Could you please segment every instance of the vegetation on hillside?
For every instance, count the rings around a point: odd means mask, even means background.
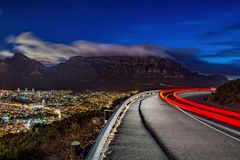
[[[56,159],[60,160],[69,159],[69,146],[72,141],[76,140],[80,141],[81,145],[83,148],[92,143],[93,143],[101,128],[104,123],[103,119],[103,115],[101,111],[89,111],[85,112],[77,113],[69,118],[67,118],[61,121],[57,121],[49,125],[36,126],[25,133],[10,135],[5,136],[0,138],[0,159],[34,159],[38,160],[43,159]]]
[[[233,110],[236,111],[240,111],[240,79],[237,79],[224,84],[221,86],[217,88],[216,92],[211,94],[208,98],[207,102],[211,104],[223,107],[227,109]]]
[[[92,98],[85,102],[84,100],[85,106],[92,106],[84,110],[80,110],[76,112],[71,113],[71,116],[65,118],[60,121],[56,121],[50,124],[37,124],[32,128],[26,132],[22,132],[14,134],[7,134],[0,138],[0,159],[17,159],[40,160],[44,159],[55,160],[63,160],[70,159],[70,143],[76,140],[80,142],[82,148],[90,149],[100,131],[104,124],[104,109],[113,109],[121,103],[130,96],[132,95],[132,93],[126,94],[111,95],[108,94],[104,96],[101,96],[105,93],[102,93],[99,99],[100,95],[92,95]],[[86,155],[88,150],[84,154]]]

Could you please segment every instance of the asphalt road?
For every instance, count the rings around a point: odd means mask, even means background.
[[[204,96],[205,97],[211,94],[211,91],[196,91],[192,92],[182,92],[177,95],[181,95],[179,96],[186,98],[191,98],[200,97]]]
[[[194,101],[199,103],[203,103],[204,105],[203,98],[204,98],[208,97],[211,93],[211,91],[203,91],[197,92],[199,91],[196,91],[192,92],[184,92],[178,93],[179,96],[185,98],[187,98]]]
[[[115,138],[110,145],[110,150],[109,148],[110,153],[107,157],[106,159],[115,160],[155,160],[153,159],[163,160],[167,159],[165,155],[161,149],[154,140],[143,125],[138,111],[139,105],[141,98],[132,103],[130,107],[126,113],[120,125],[117,130],[117,133],[115,134]]]
[[[238,128],[216,121],[212,120],[208,118],[204,117],[195,114],[191,114],[195,117],[217,129],[223,132],[240,140],[240,128]],[[204,104],[203,98],[209,96],[211,93],[211,91],[196,91],[194,92],[184,92],[177,94],[181,97],[193,100],[193,101]]]
[[[169,158],[183,160],[240,160],[240,142],[217,131],[199,122],[177,109],[171,106],[159,98],[159,96],[155,95],[143,100],[141,104],[140,109],[144,119],[145,124],[147,125],[147,130],[144,126],[138,110],[140,99],[133,103],[127,112],[120,125],[113,141],[109,147],[110,154],[108,155],[107,159],[141,159],[146,160],[161,159],[165,159]],[[149,128],[151,132],[149,134]],[[151,136],[154,135],[154,138]]]
[[[167,149],[174,159],[187,160],[223,160],[240,160],[240,142],[221,133],[199,122],[185,114],[181,111],[171,106],[159,98],[159,96],[153,96],[146,99],[142,102],[141,109],[147,123],[153,130],[156,134],[161,142],[162,145]]]

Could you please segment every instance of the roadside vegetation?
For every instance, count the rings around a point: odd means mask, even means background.
[[[217,88],[216,92],[211,94],[207,99],[207,103],[213,105],[225,108],[226,109],[227,109],[240,112],[240,79],[237,79],[224,84],[221,86]]]
[[[96,137],[104,123],[103,119],[103,115],[101,111],[88,111],[86,112],[77,113],[71,117],[63,120],[62,121],[58,121],[49,125],[42,125],[36,126],[25,133],[15,134],[10,134],[1,138],[0,149],[0,159],[62,159],[68,159],[69,153],[69,146],[72,141],[76,140],[80,141],[83,148],[92,143]]]
[[[26,132],[19,133],[13,134],[8,134],[0,138],[0,159],[17,159],[40,160],[44,159],[51,160],[65,160],[70,159],[70,143],[75,140],[79,141],[82,148],[90,148],[104,124],[104,109],[113,109],[121,103],[127,98],[133,94],[129,92],[130,93],[122,94],[122,93],[118,96],[108,98],[105,95],[105,99],[102,98],[100,99],[96,97],[94,100],[99,99],[99,103],[96,100],[93,104],[92,101],[84,102],[88,105],[87,109],[74,113],[69,117],[53,123],[44,125],[42,124],[35,125],[35,126]],[[111,105],[104,105],[104,107],[100,104],[106,104],[105,101]],[[88,107],[91,105],[93,107]]]

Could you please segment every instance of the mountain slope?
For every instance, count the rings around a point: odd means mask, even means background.
[[[221,107],[235,111],[240,111],[240,79],[236,79],[222,85],[217,88],[216,93],[212,93],[208,98],[207,102],[212,105],[220,106]]]
[[[11,89],[15,89],[18,87],[30,87],[35,86],[39,83],[43,83],[48,82],[46,78],[48,74],[48,68],[47,68],[39,62],[31,59],[27,57],[22,54],[16,54],[11,58],[6,58],[4,61],[0,62],[0,77],[1,75],[0,86],[3,88]]]
[[[145,56],[145,57],[112,56],[104,57],[105,56],[97,57],[84,57],[78,56],[70,58],[67,62],[48,68],[43,65],[39,62],[20,54],[16,54],[12,57],[0,62],[0,74],[1,78],[0,83],[0,88],[14,89],[18,87],[26,87],[30,88],[33,87],[39,89],[66,89],[83,90],[87,89],[96,90],[122,90],[139,89],[158,88],[160,83],[172,84],[184,86],[196,86],[200,87],[207,86],[217,86],[227,81],[226,77],[217,75],[211,76],[199,75],[198,73],[194,73],[182,67],[181,64],[170,58],[164,57]]]
[[[94,88],[96,87],[106,89],[106,87],[119,89],[130,88],[134,89],[137,88],[139,89],[159,87],[159,83],[174,84],[184,86],[215,86],[227,81],[226,77],[217,75],[213,76],[209,76],[201,75],[192,72],[182,67],[180,63],[178,63],[172,59],[168,58],[155,57],[151,56],[145,57],[128,57],[124,56],[106,57],[78,57],[71,57],[67,62],[56,66],[51,69],[56,73],[58,73],[59,80],[60,80],[66,85],[70,88],[74,87],[78,87],[79,83],[90,88]],[[70,81],[65,78],[66,76],[74,81]]]

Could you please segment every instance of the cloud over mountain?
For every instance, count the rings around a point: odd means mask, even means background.
[[[215,73],[227,75],[239,75],[239,52],[239,46],[236,51],[237,46],[233,51],[228,50],[224,50],[220,51],[215,54],[207,55],[201,55],[199,50],[194,48],[173,48],[154,45],[130,45],[108,44],[98,43],[86,41],[75,41],[69,44],[59,43],[54,43],[43,40],[35,36],[30,32],[26,32],[16,36],[10,36],[7,38],[7,42],[12,45],[16,53],[19,52],[23,54],[32,59],[34,59],[48,66],[52,66],[58,64],[67,60],[71,57],[78,56],[86,57],[109,56],[152,56],[165,57],[169,58],[174,59],[182,63],[186,67],[192,70],[197,71],[203,73],[211,74]],[[3,59],[7,57],[11,57],[14,53],[13,53],[8,50],[0,50],[0,59]]]
[[[117,55],[126,56],[152,56],[167,57],[171,58],[172,57],[165,53],[164,47],[155,49],[145,46],[138,45],[132,46],[128,46],[111,44],[107,44],[97,43],[85,41],[76,41],[69,45],[60,43],[53,43],[42,40],[36,37],[30,32],[26,32],[16,36],[12,36],[7,39],[8,43],[13,44],[15,50],[22,53],[31,58],[39,61],[47,65],[54,65],[66,60],[74,56],[92,57],[97,56],[119,56]],[[4,54],[5,56],[7,52],[5,50]]]
[[[10,51],[6,50],[2,50],[1,52],[0,50],[0,58],[4,59],[4,58],[12,56],[12,53]]]

